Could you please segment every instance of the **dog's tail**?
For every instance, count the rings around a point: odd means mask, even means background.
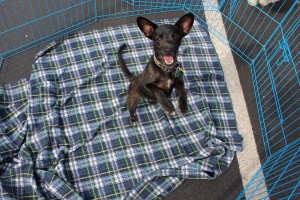
[[[122,56],[122,54],[125,48],[126,48],[126,44],[124,44],[121,46],[120,47],[118,51],[119,64],[126,78],[128,78],[130,81],[133,77],[134,79],[134,76],[129,70],[127,67],[125,62]]]

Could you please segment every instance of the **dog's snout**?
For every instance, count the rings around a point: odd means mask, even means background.
[[[170,48],[166,48],[165,47],[164,52],[169,53],[173,52],[172,51],[172,49]]]
[[[169,54],[174,53],[174,48],[169,46],[165,46],[163,49],[164,53]]]

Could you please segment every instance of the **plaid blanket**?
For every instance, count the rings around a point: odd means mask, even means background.
[[[159,104],[150,105],[144,99],[138,104],[137,113],[140,122],[136,128],[129,125],[129,115],[126,105],[126,92],[129,81],[125,79],[117,63],[117,48],[124,43],[128,44],[124,57],[129,69],[137,74],[142,71],[152,53],[152,42],[139,31],[136,25],[124,25],[77,33],[52,43],[36,56],[30,81],[23,79],[17,82],[0,87],[0,194],[3,199],[97,199],[151,199],[163,197],[176,188],[185,178],[214,179],[228,168],[236,152],[242,150],[242,138],[237,131],[235,117],[221,67],[216,53],[207,33],[195,22],[192,32],[183,39],[179,52],[178,59],[183,65],[187,73],[184,78],[188,95],[188,114],[183,117],[179,113],[174,117],[167,116]],[[170,100],[177,106],[177,96],[174,91]],[[176,20],[162,20],[157,23],[174,23]]]

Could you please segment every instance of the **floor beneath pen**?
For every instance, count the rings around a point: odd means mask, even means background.
[[[165,199],[172,200],[179,200],[183,199],[188,200],[219,200],[235,199],[243,189],[243,182],[237,157],[235,157],[229,169],[215,180],[185,180],[181,186],[167,196]],[[262,162],[265,160],[265,156],[262,142],[260,134],[260,129],[256,109],[255,100],[253,92],[251,76],[248,64],[244,63],[238,56],[233,55],[234,60],[239,79],[242,89],[250,119],[255,139],[257,150],[259,157]],[[31,66],[36,53],[46,45],[41,45],[4,61],[0,74],[0,84],[10,83],[24,77],[29,78],[31,73]],[[131,17],[124,19],[120,19],[107,22],[98,22],[83,29],[86,30],[107,26],[112,26],[127,23],[135,23],[135,17]],[[176,18],[184,13],[163,13],[165,14],[152,15],[146,16],[151,19],[160,18]]]

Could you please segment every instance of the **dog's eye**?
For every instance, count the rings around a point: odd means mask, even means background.
[[[157,43],[158,42],[162,41],[162,39],[163,38],[159,37],[157,38],[156,39]]]

